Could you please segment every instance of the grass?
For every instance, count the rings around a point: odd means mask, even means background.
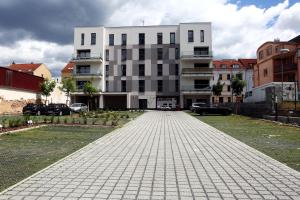
[[[112,131],[114,128],[103,128],[69,127],[44,127],[20,133],[14,134],[2,135],[0,138],[0,191],[16,183],[53,163],[77,150],[95,140]]]
[[[216,128],[241,141],[252,147],[277,160],[300,172],[300,128],[287,126],[261,120],[238,115],[226,116],[200,116],[195,114],[191,114],[200,120]]]

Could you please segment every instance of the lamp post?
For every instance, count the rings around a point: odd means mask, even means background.
[[[283,77],[284,79],[283,72],[283,55],[284,53],[288,53],[289,51],[289,49],[280,49],[281,57],[281,102],[283,102]]]

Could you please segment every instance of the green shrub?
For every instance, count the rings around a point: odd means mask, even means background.
[[[53,125],[54,121],[54,115],[52,115],[50,119],[50,121]]]
[[[86,125],[88,120],[86,116],[82,119],[84,120],[84,124]]]
[[[72,123],[75,124],[76,123],[75,118],[72,118]]]
[[[60,117],[57,117],[56,123],[59,124],[61,123]]]
[[[68,122],[68,118],[65,117],[64,119],[64,123],[67,124]]]

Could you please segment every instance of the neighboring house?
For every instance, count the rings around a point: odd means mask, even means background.
[[[62,79],[67,78],[69,78],[73,76],[73,71],[75,64],[74,62],[69,62],[61,71],[61,77]]]
[[[40,98],[40,84],[42,83],[44,79],[40,77],[26,73],[17,71],[4,67],[0,67],[0,96],[5,100],[22,100],[33,99],[35,100]]]
[[[254,87],[264,91],[266,90],[261,88],[269,87],[271,85],[279,85],[276,83],[284,83],[284,85],[289,85],[292,83],[297,86],[298,94],[299,92],[300,84],[299,79],[300,81],[300,35],[288,41],[281,41],[277,40],[266,42],[259,47],[257,51],[257,63],[254,67]],[[283,98],[281,92],[275,94],[279,100],[292,100],[287,93],[283,93]],[[253,96],[251,101],[259,101],[263,98]],[[262,93],[260,92],[254,92],[257,93]],[[291,86],[285,86],[290,87]],[[282,89],[285,90],[285,88]]]
[[[41,77],[45,78],[43,79],[51,80],[52,76],[50,71],[46,65],[41,63],[36,63],[22,64],[18,64],[12,63],[9,67],[10,69],[30,74]]]
[[[147,108],[154,109],[158,106],[166,103],[173,106],[177,105],[188,108],[195,101],[210,102],[212,94],[210,85],[212,80],[212,51],[211,23],[182,23],[178,25],[144,26],[118,27],[76,27],[74,33],[74,45],[75,49],[74,56],[72,60],[75,64],[73,74],[74,79],[76,80],[77,90],[72,96],[72,101],[86,103],[89,98],[82,91],[83,86],[87,81],[91,82],[93,86],[97,88],[97,92],[92,100],[97,108]]]
[[[220,96],[213,96],[213,102],[216,103],[220,103],[235,102],[236,100],[241,101],[242,99],[248,91],[252,90],[253,86],[253,67],[256,63],[256,59],[240,59],[236,60],[232,59],[227,59],[225,60],[214,60],[213,63],[214,67],[213,72],[213,84],[217,84],[218,80],[220,80],[220,84],[224,84],[223,89],[223,90]],[[242,97],[238,97],[238,99],[233,95],[231,85],[231,79],[236,75],[240,74],[240,78],[246,81],[246,87],[245,87],[243,92]]]

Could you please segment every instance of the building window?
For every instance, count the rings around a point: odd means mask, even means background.
[[[109,61],[109,49],[106,49],[105,52],[105,57],[106,61]]]
[[[175,75],[178,76],[179,74],[179,65],[177,64],[175,64]]]
[[[108,76],[109,76],[109,65],[106,65],[105,68],[105,75]]]
[[[145,49],[139,49],[139,60],[145,60]]]
[[[194,34],[193,30],[188,30],[188,42],[194,42]]]
[[[228,97],[228,98],[227,102],[230,103],[231,103],[231,97]]]
[[[171,32],[170,35],[170,44],[175,44],[175,32]]]
[[[234,69],[238,69],[240,66],[237,64],[233,64],[232,67]]]
[[[96,45],[96,33],[91,33],[91,45]]]
[[[219,76],[218,80],[222,80],[222,74],[219,74]]]
[[[231,80],[231,74],[227,74],[227,80]]]
[[[157,67],[157,76],[162,76],[163,72],[162,64],[158,64]]]
[[[179,80],[175,80],[175,91],[178,92],[179,92]]]
[[[121,83],[121,92],[126,92],[127,91],[126,88],[126,80],[122,80]]]
[[[157,44],[163,44],[163,34],[161,33],[157,33]]]
[[[78,81],[76,82],[77,88],[78,89],[80,90],[83,89],[85,83],[89,82],[87,81]]]
[[[221,68],[226,69],[227,67],[227,65],[225,64],[221,64]]]
[[[90,65],[77,65],[76,68],[76,73],[79,74],[90,74]]]
[[[122,40],[121,43],[122,46],[126,46],[127,44],[127,34],[122,34],[121,37]]]
[[[140,64],[139,67],[139,76],[145,76],[145,65],[144,64]]]
[[[223,97],[219,97],[219,103],[223,103],[224,102],[224,98]]]
[[[139,45],[144,45],[145,43],[145,34],[143,33],[139,33]]]
[[[197,56],[208,56],[209,54],[209,47],[194,47],[194,55]]]
[[[209,68],[209,64],[207,63],[194,63],[194,68]]]
[[[259,51],[259,59],[263,59],[264,55],[263,56],[263,51],[261,51],[263,50]]]
[[[179,59],[180,55],[179,50],[179,48],[175,48],[175,59]]]
[[[266,50],[266,55],[268,56],[272,55],[272,46],[269,46]]]
[[[268,69],[264,69],[263,71],[264,77],[268,76]]]
[[[209,80],[194,80],[194,88],[197,89],[202,89],[210,87],[209,86]]]
[[[163,90],[163,81],[161,80],[157,80],[157,92],[162,92]]]
[[[122,61],[126,61],[127,59],[127,49],[122,49],[121,52],[121,59]]]
[[[145,80],[139,80],[139,92],[145,92]]]
[[[107,93],[109,90],[109,81],[106,81],[105,85]]]
[[[121,74],[122,76],[126,76],[126,65],[121,65]]]
[[[204,42],[204,30],[200,30],[200,42]]]
[[[109,46],[114,46],[114,34],[109,34]]]
[[[162,60],[163,58],[163,49],[161,48],[157,48],[157,58],[158,60]]]
[[[81,35],[81,45],[84,45],[84,42],[85,36],[83,32]]]
[[[231,86],[229,84],[227,87],[227,91],[230,92],[231,90]]]

